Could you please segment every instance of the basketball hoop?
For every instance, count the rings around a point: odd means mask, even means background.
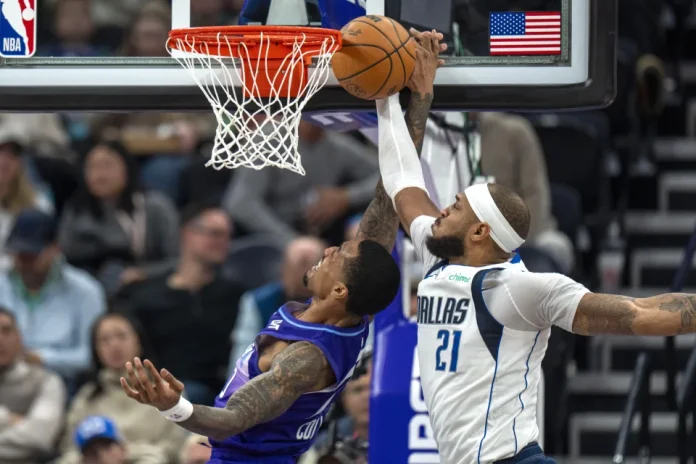
[[[341,31],[321,28],[286,26],[225,26],[179,29],[170,31],[167,47],[171,55],[188,70],[210,103],[218,123],[212,156],[206,165],[216,169],[244,167],[261,169],[267,166],[275,166],[305,175],[298,151],[298,129],[302,111],[308,100],[324,86],[328,79],[332,55],[342,46]],[[313,73],[308,69],[313,57],[317,58]]]

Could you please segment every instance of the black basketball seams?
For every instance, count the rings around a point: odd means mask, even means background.
[[[343,47],[343,48],[350,47],[372,47],[377,48],[385,52],[385,57],[375,62],[369,66],[349,76],[341,78],[337,78],[338,81],[344,81],[355,77],[370,69],[379,64],[396,53],[397,54],[400,49],[404,47],[404,45],[400,46],[396,48],[390,53],[386,52],[382,47],[376,45],[370,44],[350,44]],[[385,80],[385,82],[390,79],[392,69],[390,66],[390,71]],[[405,69],[404,72],[405,75]]]
[[[338,82],[350,79],[357,76],[379,64],[386,59],[390,57],[391,53],[385,50],[381,47],[377,45],[369,44],[349,44],[351,45],[346,45],[341,48],[356,47],[370,47],[379,49],[384,52],[385,56],[367,67],[349,76],[337,78]]]
[[[408,31],[406,31],[409,36],[409,37],[406,42],[403,42],[396,27],[396,23],[390,18],[388,18],[390,21],[395,31],[395,33],[400,43],[400,44],[404,46],[404,49],[409,56],[414,59],[415,62],[416,58],[416,57],[412,55],[409,51],[405,46],[409,41],[414,40],[413,38]]]

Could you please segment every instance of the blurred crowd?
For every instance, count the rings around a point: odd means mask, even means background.
[[[355,235],[362,211],[372,197],[379,175],[375,146],[362,134],[331,133],[303,122],[300,127],[300,149],[306,177],[277,169],[220,171],[205,168],[215,130],[215,118],[204,114],[0,114],[0,463],[72,462],[107,463],[203,463],[210,454],[203,437],[191,436],[151,408],[128,399],[118,383],[126,362],[136,356],[149,358],[184,382],[190,401],[211,405],[237,359],[276,309],[286,301],[308,299],[301,277],[319,260],[325,247]],[[563,212],[554,211],[544,149],[531,122],[522,116],[502,113],[468,114],[481,138],[481,163],[465,172],[467,184],[484,175],[519,192],[533,212],[528,252],[541,254],[540,269],[577,274],[578,227],[564,227]],[[39,55],[57,57],[101,56],[166,57],[165,43],[171,22],[166,2],[134,0],[47,0],[40,3]],[[305,462],[317,462],[325,452],[351,463],[366,453],[370,364],[367,360],[345,391],[336,418]],[[243,0],[196,0],[191,2],[192,25],[234,24]],[[467,142],[467,122],[432,119],[427,126],[431,149],[451,153]]]

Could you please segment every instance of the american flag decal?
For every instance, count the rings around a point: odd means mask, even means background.
[[[490,55],[561,55],[561,12],[503,12],[503,13],[490,13]]]

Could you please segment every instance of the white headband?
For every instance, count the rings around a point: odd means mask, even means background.
[[[464,192],[472,209],[480,221],[487,223],[490,228],[490,233],[491,237],[500,248],[509,253],[513,251],[523,244],[524,240],[515,231],[500,211],[493,199],[491,195],[487,183],[469,186]]]

